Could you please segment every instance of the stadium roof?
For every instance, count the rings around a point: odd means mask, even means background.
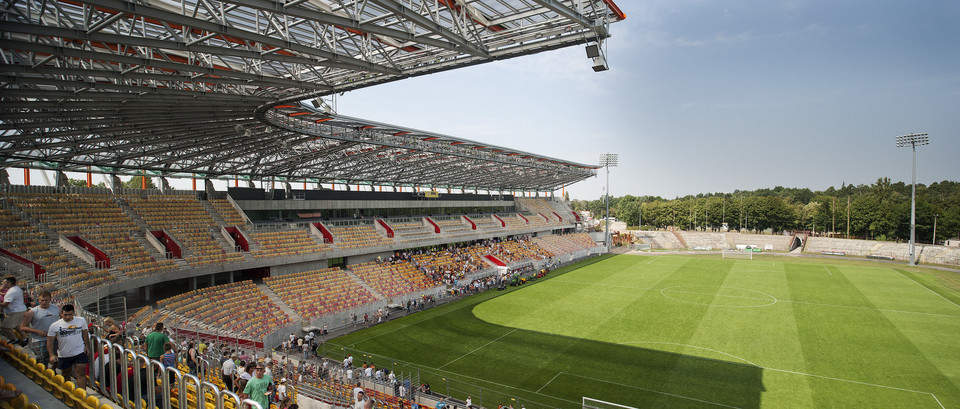
[[[0,166],[54,168],[58,170],[169,176],[266,179],[389,185],[417,184],[444,187],[502,190],[552,190],[595,175],[595,167],[412,129],[324,113],[311,105],[312,99],[402,79],[580,44],[601,44],[608,35],[608,25],[626,17],[611,0],[295,0],[289,1],[257,0],[79,0],[23,0],[9,3],[0,22]]]

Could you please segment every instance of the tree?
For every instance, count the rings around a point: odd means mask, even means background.
[[[629,223],[638,220],[641,212],[644,224],[659,228],[674,226],[683,230],[696,227],[715,228],[725,220],[731,229],[740,231],[772,229],[776,231],[791,229],[844,232],[847,225],[847,200],[850,199],[850,231],[853,236],[887,240],[908,240],[910,233],[909,225],[911,186],[902,182],[892,182],[888,177],[881,177],[871,185],[855,185],[843,183],[840,188],[831,187],[815,192],[805,188],[789,188],[778,186],[772,189],[761,189],[728,193],[704,193],[679,197],[669,200],[658,197],[643,196],[610,197],[611,214]],[[937,215],[937,242],[957,237],[960,230],[960,182],[942,181],[926,186],[917,184],[917,241],[921,243],[933,243],[933,219]],[[575,210],[590,210],[596,217],[603,218],[605,206],[602,198],[591,201],[573,200],[572,205]]]
[[[123,188],[134,189],[138,189],[142,188],[142,184],[141,180],[145,177],[141,176],[135,176],[127,181],[121,184]],[[146,189],[156,189],[156,187],[153,183],[151,178],[147,177],[146,180]]]
[[[69,186],[76,187],[87,187],[87,183],[85,180],[75,179],[70,178],[68,181]],[[104,183],[102,181],[92,186],[95,187],[106,187]]]

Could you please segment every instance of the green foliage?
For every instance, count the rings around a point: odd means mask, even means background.
[[[642,213],[642,224],[662,229],[671,226],[682,229],[719,230],[725,222],[731,230],[752,231],[812,230],[820,232],[831,231],[844,235],[848,226],[847,214],[849,209],[849,230],[852,237],[902,241],[909,239],[911,186],[902,182],[893,182],[884,176],[871,185],[848,185],[844,183],[840,188],[830,187],[822,191],[813,191],[807,188],[787,188],[780,186],[749,191],[736,191],[732,193],[709,193],[680,197],[670,200],[657,197],[637,197],[629,195],[610,198],[610,215],[635,226]],[[917,241],[923,243],[933,243],[934,225],[936,221],[936,243],[960,235],[960,182],[943,181],[927,185],[917,184]],[[588,210],[597,218],[603,217],[605,211],[603,198],[591,201],[575,200],[571,202],[575,210]]]
[[[87,183],[85,180],[75,179],[70,178],[69,180],[68,178],[68,183],[70,186],[77,187],[87,187]],[[93,185],[95,187],[105,187],[105,185],[102,181],[98,183]]]
[[[124,188],[133,189],[139,189],[143,188],[142,183],[143,176],[135,176],[122,184]],[[155,189],[156,187],[153,182],[151,177],[146,178],[146,189]]]

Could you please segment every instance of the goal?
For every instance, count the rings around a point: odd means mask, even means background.
[[[754,252],[753,251],[731,250],[722,250],[722,258],[725,259],[729,258],[732,259],[747,259],[752,260]]]
[[[637,409],[637,408],[620,404],[613,403],[591,398],[586,397],[582,397],[582,408],[585,409]]]

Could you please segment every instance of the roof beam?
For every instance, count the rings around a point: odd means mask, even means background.
[[[592,28],[594,24],[593,22],[587,19],[581,14],[575,10],[573,10],[564,5],[559,0],[532,0],[534,1],[542,6],[555,12],[562,17],[579,24],[585,28]]]
[[[299,44],[288,41],[282,41],[270,36],[251,32],[216,23],[190,17],[160,9],[155,7],[119,0],[83,0],[84,3],[117,11],[177,24],[182,26],[195,28],[210,32],[214,32],[236,38],[245,39],[259,43],[307,55],[311,55],[352,65],[354,70],[395,75],[400,74],[399,70],[360,60],[352,57]]]
[[[380,6],[397,15],[405,18],[424,28],[453,42],[462,47],[462,51],[477,57],[488,58],[489,54],[486,50],[458,35],[420,14],[413,11],[394,0],[370,0],[371,2]]]

